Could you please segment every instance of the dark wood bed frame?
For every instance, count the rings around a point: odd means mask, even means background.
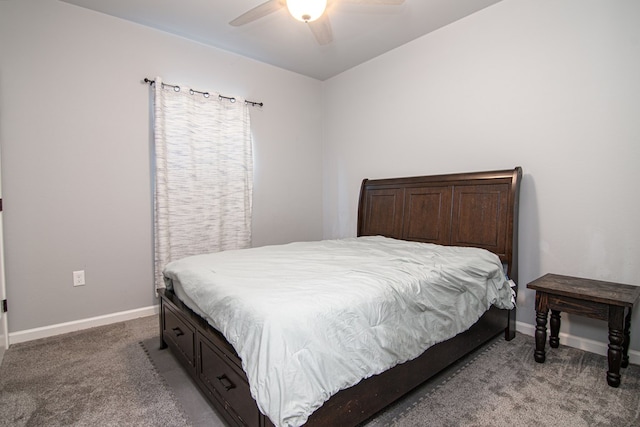
[[[358,212],[358,236],[379,235],[413,241],[428,242],[446,245],[481,247],[496,253],[502,261],[510,278],[517,282],[518,216],[519,192],[522,170],[518,167],[512,170],[374,180],[363,180],[361,188]],[[161,291],[160,328],[161,348],[168,347],[195,381],[213,406],[230,425],[272,426],[270,419],[260,413],[253,399],[239,358],[232,347],[221,334],[188,308],[171,291]],[[419,357],[359,383],[334,395],[310,417],[306,426],[353,426],[367,419],[445,368],[499,334],[504,333],[507,341],[515,337],[515,310],[500,310],[492,307],[468,330],[427,350]]]

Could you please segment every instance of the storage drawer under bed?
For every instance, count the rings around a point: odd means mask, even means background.
[[[241,362],[234,350],[218,333],[204,327],[204,323],[197,320],[188,311],[186,316],[176,310],[173,304],[182,304],[171,295],[163,292],[161,300],[161,326],[164,342],[171,348],[173,353],[188,371],[196,383],[209,397],[210,402],[219,410],[219,414],[232,426],[266,427],[273,425],[259,411],[251,395],[246,375],[241,367]]]
[[[162,305],[163,315],[163,328],[162,332],[165,342],[174,349],[174,354],[184,359],[184,361],[190,368],[195,368],[195,350],[194,346],[195,340],[195,329],[188,323],[182,319],[180,315],[174,312],[167,305]]]
[[[198,365],[197,370],[199,379],[208,392],[215,396],[236,419],[233,419],[240,425],[256,426],[260,425],[260,414],[251,395],[245,374],[206,338],[198,333],[197,347],[198,355]],[[240,414],[244,414],[241,418]]]

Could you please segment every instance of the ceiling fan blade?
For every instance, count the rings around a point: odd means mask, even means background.
[[[272,13],[277,11],[286,5],[286,0],[268,0],[236,18],[229,23],[230,25],[235,26],[239,26],[244,25],[259,19]]]
[[[333,34],[331,25],[328,17],[326,13],[323,16],[316,20],[308,23],[307,24],[317,41],[321,45],[327,45],[333,41]]]
[[[403,4],[405,0],[340,0],[345,3],[350,3],[366,5],[399,5]]]

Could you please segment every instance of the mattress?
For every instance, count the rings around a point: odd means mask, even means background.
[[[313,412],[338,391],[422,354],[429,347],[452,337],[472,326],[491,305],[506,309],[514,308],[514,300],[510,284],[496,255],[483,249],[445,246],[405,241],[378,236],[296,243],[199,255],[168,263],[164,271],[166,285],[189,307],[204,318],[225,336],[240,357],[254,398],[260,410],[278,426],[301,426]]]

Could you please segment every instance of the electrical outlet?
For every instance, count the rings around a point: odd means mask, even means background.
[[[73,274],[73,286],[81,286],[85,285],[85,272],[86,271],[83,270],[79,271],[74,271]]]

